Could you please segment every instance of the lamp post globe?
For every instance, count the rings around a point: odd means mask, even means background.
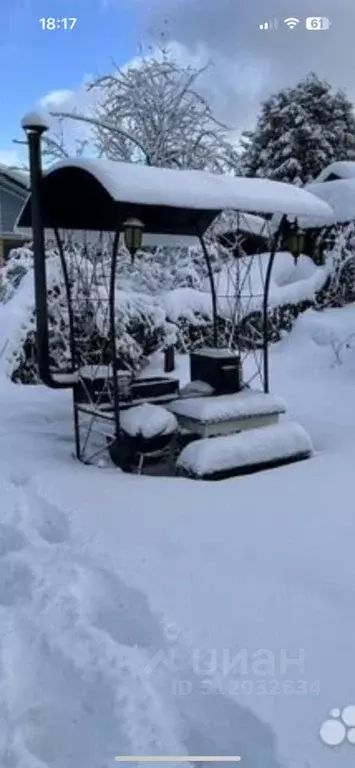
[[[47,131],[49,128],[49,124],[44,114],[38,111],[33,111],[26,113],[21,122],[21,126],[27,135],[33,133],[40,135]]]

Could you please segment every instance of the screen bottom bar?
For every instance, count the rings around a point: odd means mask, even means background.
[[[172,763],[181,762],[179,763],[208,762],[220,762],[233,763],[242,761],[240,756],[159,756],[136,756],[119,756],[115,757],[116,761],[124,763],[139,762],[148,763],[146,762]]]

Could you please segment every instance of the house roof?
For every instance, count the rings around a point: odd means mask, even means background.
[[[0,164],[0,178],[2,177],[6,179],[13,184],[18,187],[27,195],[29,187],[30,186],[29,175],[23,171],[18,170],[10,167],[1,163]]]
[[[315,195],[325,202],[329,204],[333,210],[333,224],[340,223],[346,223],[355,220],[355,177],[332,181],[317,183],[313,183],[307,186],[308,191]],[[325,226],[320,219],[312,216],[311,218],[312,224],[315,228]]]
[[[192,235],[196,233],[196,225],[203,232],[222,210],[231,209],[252,212],[272,213],[276,211],[294,216],[313,215],[322,218],[326,226],[332,212],[327,204],[307,191],[290,185],[264,179],[241,178],[192,170],[174,170],[96,159],[75,158],[59,162],[45,172],[43,182],[43,223],[45,227],[52,227],[83,230],[102,230],[113,231],[120,227],[127,217],[133,216],[143,220],[146,232],[173,235]],[[25,204],[17,222],[18,227],[30,227],[30,198]]]
[[[221,236],[238,232],[252,236],[260,237],[266,239],[269,237],[273,230],[272,225],[272,221],[256,215],[248,213],[235,211],[224,211],[216,223],[215,228],[216,233]]]
[[[327,165],[315,180],[315,183],[317,183],[340,179],[349,179],[355,177],[355,161],[339,161]]]

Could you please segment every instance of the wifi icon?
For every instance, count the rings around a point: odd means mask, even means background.
[[[300,22],[300,20],[295,18],[288,18],[284,20],[284,22],[288,27],[288,28],[293,30]]]

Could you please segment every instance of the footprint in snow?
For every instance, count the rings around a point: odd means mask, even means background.
[[[13,526],[4,524],[0,524],[0,558],[11,552],[19,551],[24,548],[26,544],[26,540],[23,534]]]
[[[10,478],[10,481],[12,485],[18,488],[23,488],[25,487],[29,484],[30,480],[29,476],[26,473],[18,471],[13,473]]]
[[[152,612],[146,595],[140,590],[124,583],[121,579],[105,569],[81,569],[77,584],[78,600],[82,610],[92,625],[107,632],[117,643],[129,646],[138,646],[146,649],[152,647],[162,648],[165,643],[160,624],[156,615]]]
[[[58,507],[45,500],[39,495],[33,494],[31,500],[35,514],[35,523],[39,536],[45,541],[50,544],[57,544],[68,543],[70,539],[70,525],[66,514]]]
[[[4,560],[0,562],[0,606],[10,606],[20,602],[26,601],[31,598],[32,588],[34,580],[34,576],[31,570],[25,563],[17,562],[9,562]]]

